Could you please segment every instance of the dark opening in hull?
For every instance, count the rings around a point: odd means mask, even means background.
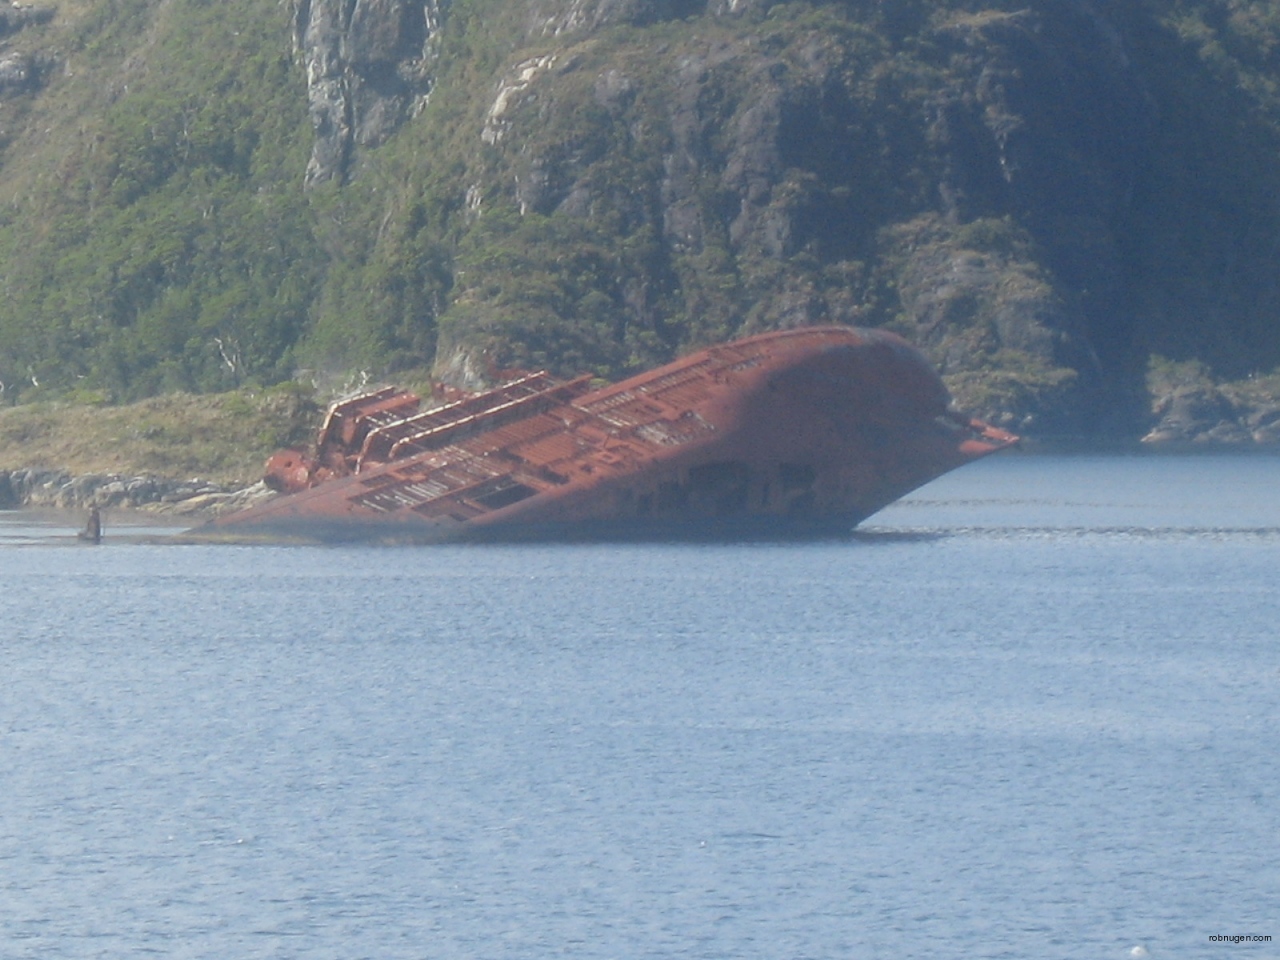
[[[413,395],[387,388],[333,405],[313,452],[283,451],[268,462],[268,479],[283,495],[258,506],[213,520],[197,533],[227,539],[418,542],[549,539],[739,539],[839,535],[904,494],[958,466],[1014,444],[1018,438],[953,412],[945,386],[917,350],[885,331],[823,326],[766,334],[707,349],[617,384],[591,391],[587,376],[562,383],[544,374],[532,374],[422,413]]]

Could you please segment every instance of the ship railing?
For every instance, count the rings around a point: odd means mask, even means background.
[[[388,462],[456,440],[492,429],[518,418],[527,416],[560,402],[564,402],[586,391],[592,377],[588,374],[563,383],[542,372],[526,376],[479,395],[467,398],[378,429],[367,436],[356,463],[357,473],[368,463]]]
[[[355,458],[357,470],[366,462],[384,462],[390,459],[390,449],[395,442],[435,426],[453,422],[472,413],[490,408],[514,396],[526,396],[561,382],[551,378],[544,370],[510,381],[483,393],[468,396],[429,410],[379,423],[365,435],[360,449]]]
[[[416,395],[393,387],[386,387],[337,402],[330,406],[317,437],[317,449],[322,457],[329,448],[336,446],[351,452],[353,446],[363,440],[363,435],[371,426],[375,428],[381,424],[403,420],[407,414],[417,410],[420,400]]]
[[[393,460],[462,440],[543,411],[555,405],[566,402],[585,392],[593,378],[589,373],[572,380],[554,385],[525,396],[512,399],[493,407],[419,432],[399,439],[391,446],[388,459]]]

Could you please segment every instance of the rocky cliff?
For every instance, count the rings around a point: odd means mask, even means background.
[[[921,345],[942,369],[961,405],[1030,434],[1170,435],[1174,396],[1152,368],[1194,361],[1224,416],[1178,435],[1266,439],[1267,373],[1280,363],[1275,251],[1280,248],[1280,173],[1271,161],[1280,140],[1280,3],[1198,0],[993,2],[686,0],[294,0],[287,10],[265,0],[231,0],[216,8],[190,0],[100,0],[57,16],[25,14],[11,54],[33,80],[12,97],[0,189],[28,191],[0,221],[0,264],[11,297],[0,313],[0,375],[9,396],[88,387],[120,396],[176,387],[212,389],[319,369],[422,369],[470,385],[516,365],[621,375],[702,343],[780,326],[816,323],[890,325]]]
[[[294,0],[294,48],[305,67],[309,110],[316,137],[306,173],[307,185],[347,176],[354,147],[378,146],[407,119],[423,108],[431,87],[432,42],[440,27],[440,9],[435,0]]]

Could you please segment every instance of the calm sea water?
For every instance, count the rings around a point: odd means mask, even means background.
[[[49,523],[10,513],[0,523],[0,954],[7,958],[972,958],[1126,958],[1139,945],[1153,958],[1280,957],[1280,457],[1037,456],[1010,454],[962,469],[876,516],[853,539],[808,544],[449,547],[402,549],[250,548],[139,543],[113,525],[101,548],[69,545],[76,518]],[[1211,936],[1273,937],[1231,945]]]

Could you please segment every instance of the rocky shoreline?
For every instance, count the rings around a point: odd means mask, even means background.
[[[95,507],[102,509],[125,509],[202,519],[245,507],[275,495],[262,481],[246,487],[232,487],[197,478],[182,480],[145,475],[91,474],[74,475],[66,471],[32,468],[0,471],[0,509],[44,509],[77,510]]]
[[[1197,443],[1239,446],[1280,444],[1280,400],[1272,390],[1258,388],[1246,381],[1242,384],[1217,385],[1209,383],[1182,384],[1159,391],[1153,390],[1152,413],[1156,423],[1141,440],[1149,444]]]

